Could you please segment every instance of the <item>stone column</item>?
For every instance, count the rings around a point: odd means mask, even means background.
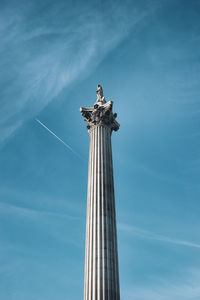
[[[98,86],[97,94],[98,98],[93,108],[81,108],[82,115],[85,117],[90,138],[89,162],[88,181],[87,213],[86,230],[85,265],[84,300],[120,300],[119,279],[117,241],[115,203],[114,191],[113,170],[112,157],[111,138],[112,130],[119,130],[119,124],[115,119],[117,115],[112,113],[112,101],[106,102],[103,96],[102,88]]]

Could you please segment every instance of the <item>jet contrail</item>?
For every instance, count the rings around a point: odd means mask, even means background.
[[[135,226],[132,226],[122,223],[119,224],[119,229],[128,233],[132,235],[135,235],[142,238],[147,239],[156,240],[162,242],[185,246],[197,248],[200,248],[200,244],[198,243],[193,242],[185,240],[181,240],[176,238],[170,238],[170,237],[158,234],[155,233],[150,231],[144,230],[140,228]]]
[[[49,132],[55,137],[66,147],[76,155],[80,158],[82,159],[82,157],[80,157],[78,153],[77,153],[67,144],[53,132],[46,126],[38,119],[36,118],[35,120]]]

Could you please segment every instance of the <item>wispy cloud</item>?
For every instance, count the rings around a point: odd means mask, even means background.
[[[10,203],[6,203],[2,201],[0,203],[0,214],[4,219],[9,217],[9,219],[12,218],[12,222],[16,221],[21,223],[26,224],[26,228],[23,233],[26,234],[26,229],[30,231],[33,230],[33,232],[39,232],[39,235],[44,235],[48,239],[50,235],[50,237],[60,242],[65,243],[70,243],[78,247],[82,247],[81,243],[76,241],[75,237],[73,235],[70,230],[69,231],[70,226],[75,226],[80,220],[80,215],[70,212],[66,212],[58,211],[56,212],[51,210],[38,208],[37,209],[23,206],[21,205],[15,205]],[[16,225],[15,232],[16,237],[19,233],[17,226]],[[7,244],[4,245],[7,246]]]
[[[44,2],[38,1],[30,2],[22,2],[24,5],[16,5],[13,3],[2,5],[0,15],[0,39],[1,43],[0,58],[1,75],[0,80],[1,93],[0,97],[1,101],[0,124],[0,142],[2,142],[19,128],[25,120],[34,117],[51,101],[56,98],[62,89],[66,87],[74,81],[88,75],[99,63],[107,53],[120,43],[127,36],[137,23],[154,10],[157,4],[151,5],[150,1],[144,1],[143,6],[137,5],[131,10],[125,1],[120,6],[114,1],[109,1],[99,7],[81,2],[75,5],[68,1],[53,1],[49,0]]]
[[[119,229],[120,230],[125,232],[131,235],[136,236],[140,238],[154,240],[160,242],[168,243],[173,244],[180,246],[184,246],[198,248],[200,249],[200,243],[196,243],[191,241],[183,240],[177,238],[173,238],[163,235],[158,234],[150,231],[144,230],[140,228],[134,226],[126,225],[128,224],[119,223],[118,227]]]
[[[143,285],[138,287],[136,286],[126,287],[126,289],[122,291],[122,299],[128,299],[133,300],[131,299],[144,300],[185,300],[196,300],[200,299],[200,287],[199,283],[200,279],[200,270],[198,269],[185,270],[183,269],[181,273],[177,278],[172,280],[164,278],[160,278],[154,279],[152,285]]]
[[[36,219],[38,218],[42,218],[47,217],[45,218],[54,217],[70,219],[77,219],[77,217],[73,215],[68,214],[64,212],[56,212],[45,210],[30,208],[19,206],[8,203],[0,202],[1,214],[5,214],[15,215],[15,217],[21,217],[26,218],[30,220],[34,218]]]

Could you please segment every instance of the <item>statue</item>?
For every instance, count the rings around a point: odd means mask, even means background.
[[[90,133],[90,130],[96,126],[103,126],[110,129],[112,131],[116,131],[118,130],[120,125],[119,124],[116,120],[117,114],[115,113],[113,114],[112,110],[113,102],[111,101],[106,102],[105,98],[103,95],[103,90],[100,84],[99,86],[98,84],[96,92],[97,96],[97,99],[93,107],[87,108],[81,107],[80,110],[82,115],[85,119],[84,120],[87,125],[88,130]]]
[[[97,98],[96,102],[101,102],[102,104],[106,102],[105,99],[105,97],[103,95],[103,90],[100,84],[99,86],[98,84],[96,94],[97,94]]]

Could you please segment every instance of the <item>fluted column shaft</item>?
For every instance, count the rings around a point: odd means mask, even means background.
[[[114,188],[112,159],[111,136],[111,129],[104,125],[97,125],[91,127],[89,131],[90,139],[89,161],[88,180],[87,214],[86,233],[85,266],[84,297],[85,300],[120,300],[119,282],[118,261],[116,222]]]

